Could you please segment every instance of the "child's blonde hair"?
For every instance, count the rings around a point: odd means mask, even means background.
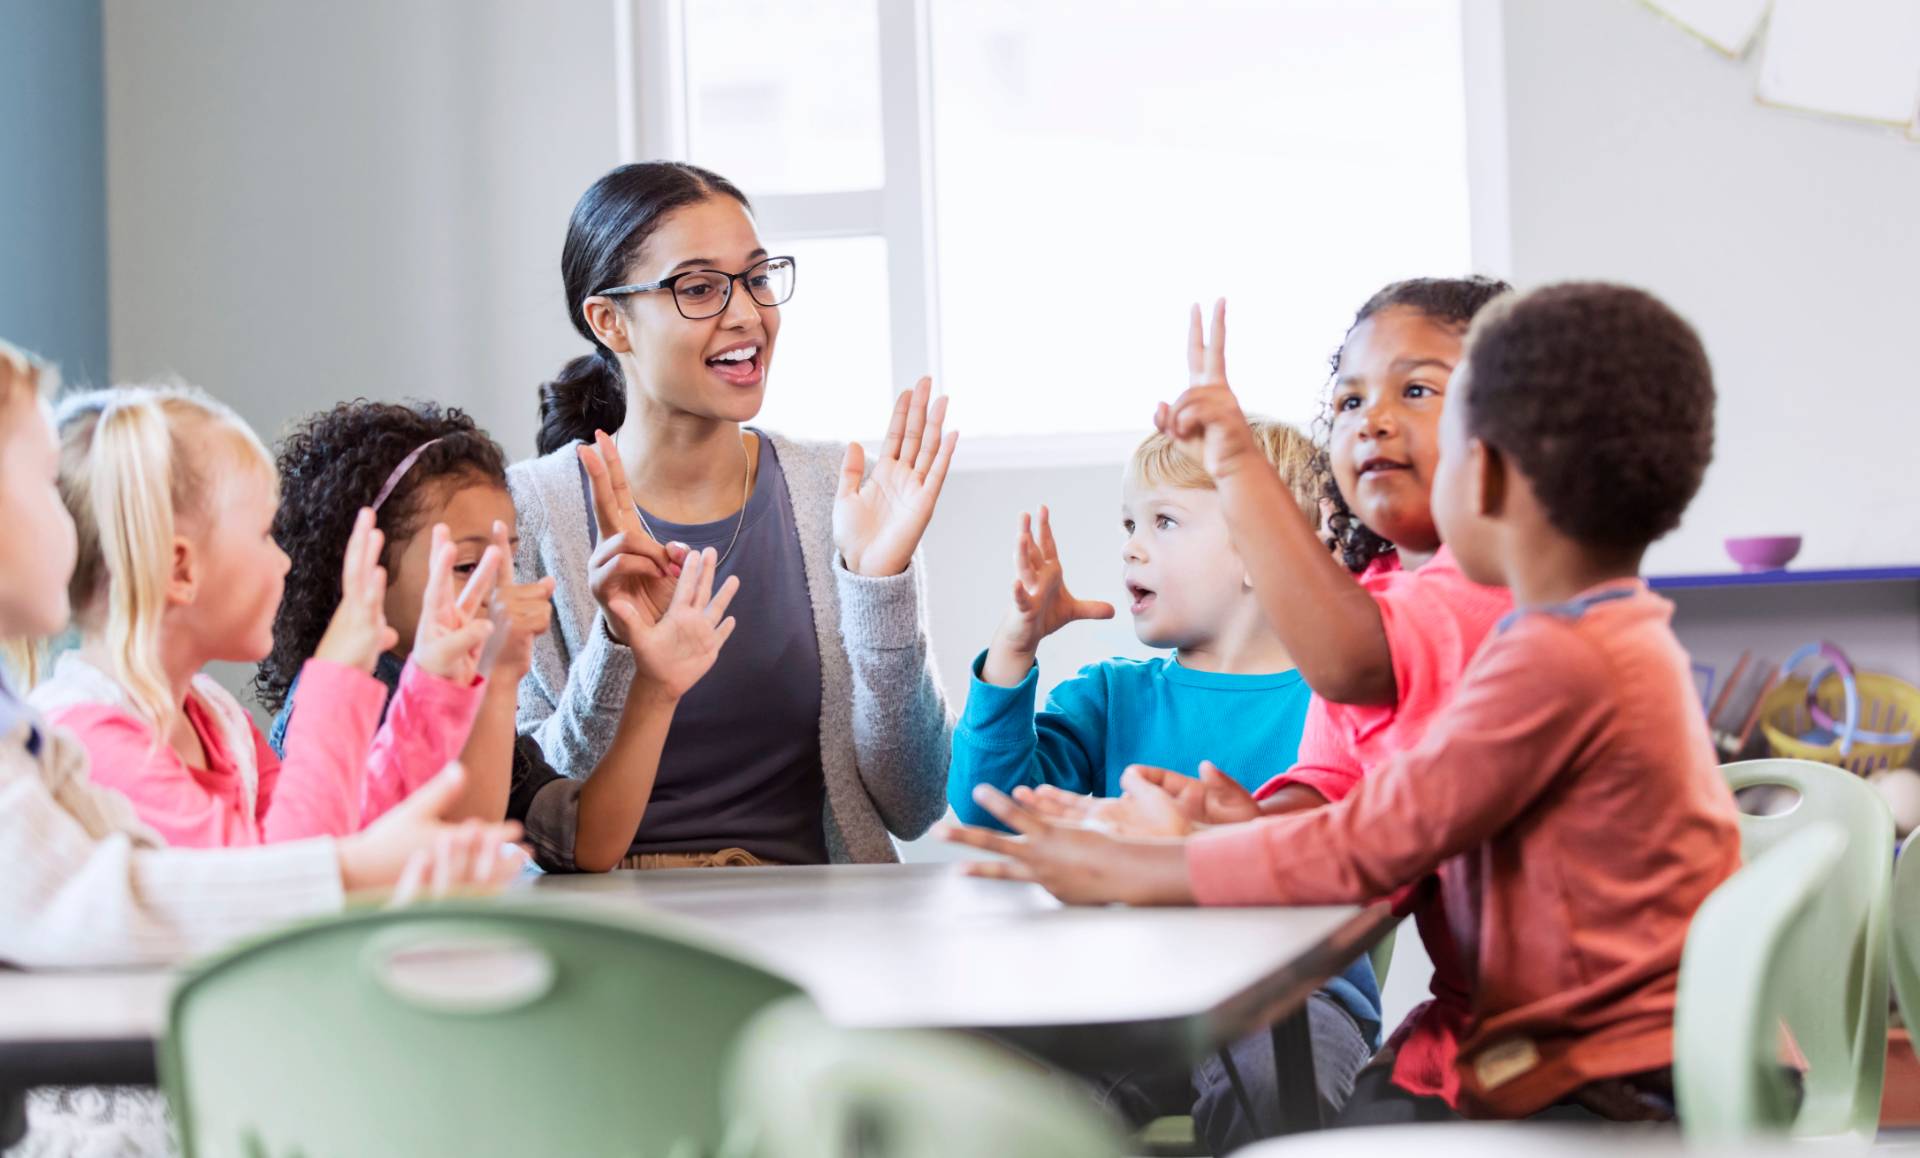
[[[271,458],[254,432],[229,408],[199,389],[181,385],[121,387],[80,393],[63,399],[55,412],[61,442],[60,491],[78,532],[78,557],[69,592],[76,623],[104,640],[114,676],[136,714],[164,738],[178,708],[161,662],[160,629],[173,562],[173,544],[181,521],[218,517],[211,500],[215,482],[228,470],[252,468],[272,487],[276,478]]]
[[[58,368],[0,338],[0,409],[9,406],[19,399],[35,404],[57,392],[59,385]],[[44,665],[37,640],[0,640],[0,662],[28,687],[37,681]]]
[[[1276,470],[1309,521],[1317,527],[1320,521],[1318,483],[1314,465],[1315,450],[1311,441],[1303,432],[1284,422],[1249,416],[1248,422],[1257,445]],[[1134,451],[1127,472],[1150,486],[1214,489],[1214,483],[1202,464],[1189,457],[1166,434],[1156,433],[1144,440]]]

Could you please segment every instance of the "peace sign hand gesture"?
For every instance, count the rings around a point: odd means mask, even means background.
[[[457,553],[446,524],[435,524],[432,530],[429,577],[423,594],[421,614],[410,658],[424,670],[436,676],[462,684],[471,683],[478,674],[483,648],[496,627],[485,613],[508,556],[497,543],[488,547],[466,582],[456,595],[453,568]]]
[[[588,477],[599,541],[589,561],[590,589],[602,611],[609,634],[618,642],[630,646],[623,618],[614,611],[613,602],[623,600],[644,612],[648,622],[656,622],[665,614],[674,597],[676,578],[688,551],[681,544],[663,545],[656,542],[641,523],[616,444],[606,432],[595,430],[595,447],[580,446],[576,449]]]
[[[1211,341],[1204,332],[1199,305],[1191,307],[1188,346],[1190,386],[1171,406],[1163,403],[1156,408],[1155,427],[1175,440],[1180,450],[1204,467],[1213,478],[1221,481],[1250,462],[1264,462],[1238,401],[1227,382],[1224,351],[1226,335],[1226,301],[1219,298],[1214,306]]]
[[[934,511],[958,438],[958,432],[942,433],[947,407],[945,396],[930,402],[931,379],[922,377],[911,392],[901,395],[896,401],[884,448],[869,472],[865,466],[865,451],[859,442],[852,443],[847,450],[833,513],[834,542],[849,571],[868,577],[896,576],[906,569]]]

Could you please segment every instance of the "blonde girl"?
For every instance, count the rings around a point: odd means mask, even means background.
[[[202,670],[212,662],[255,663],[267,654],[289,561],[270,533],[279,493],[273,463],[255,435],[231,410],[201,391],[185,387],[134,387],[92,392],[66,399],[58,410],[61,494],[79,532],[78,559],[69,591],[82,646],[60,657],[52,676],[29,697],[34,707],[75,733],[89,753],[96,781],[123,792],[145,822],[175,846],[230,847],[353,833],[427,781],[460,751],[480,702],[479,655],[492,626],[476,610],[490,592],[502,558],[493,551],[459,594],[454,589],[451,546],[437,542],[412,655],[414,668],[400,682],[408,729],[380,729],[387,688],[370,674],[378,656],[395,642],[382,610],[386,584],[371,512],[361,512],[343,567],[342,597],[317,652],[301,675],[301,715],[287,739],[285,760],[277,757],[240,703]]]

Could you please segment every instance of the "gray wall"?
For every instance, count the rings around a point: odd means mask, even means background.
[[[108,379],[108,269],[100,0],[10,0],[0,6],[0,336],[60,363],[69,382],[103,382]]]

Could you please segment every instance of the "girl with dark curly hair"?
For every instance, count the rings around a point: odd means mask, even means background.
[[[490,545],[511,559],[515,519],[501,448],[462,411],[429,403],[396,404],[356,400],[303,419],[283,442],[278,463],[286,492],[272,529],[293,562],[275,626],[273,651],[260,666],[254,685],[262,702],[278,712],[271,737],[278,744],[288,727],[297,673],[325,629],[323,609],[338,597],[338,572],[356,511],[370,506],[385,537],[386,613],[400,640],[380,658],[375,674],[393,690],[400,686],[434,550],[452,550],[454,575],[470,575]],[[711,561],[690,555],[678,578],[683,597],[636,642],[635,694],[629,695],[614,741],[592,775],[573,781],[552,770],[534,737],[515,734],[519,684],[531,664],[533,641],[549,627],[554,579],[502,584],[492,611],[501,623],[479,712],[461,758],[469,773],[461,814],[493,821],[505,815],[523,822],[537,861],[548,870],[605,870],[624,855],[650,799],[660,751],[678,699],[709,667],[732,628],[723,617],[732,587],[713,594]]]

